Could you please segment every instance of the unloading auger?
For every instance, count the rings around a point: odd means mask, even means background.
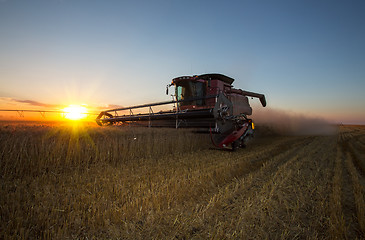
[[[201,75],[176,77],[172,80],[171,84],[167,85],[166,94],[168,94],[169,87],[174,86],[175,90],[172,101],[167,101],[113,109],[103,111],[97,116],[96,121],[98,125],[129,124],[127,125],[155,127],[192,128],[210,132],[212,142],[216,147],[223,148],[227,148],[230,144],[233,150],[239,147],[243,147],[247,139],[253,136],[254,124],[247,116],[252,114],[252,110],[247,97],[253,97],[259,99],[264,108],[266,105],[266,100],[264,95],[233,88],[232,84],[234,79],[221,74],[204,74]],[[152,107],[159,106],[169,104],[173,104],[172,110],[154,112]],[[147,108],[148,112],[139,112]]]

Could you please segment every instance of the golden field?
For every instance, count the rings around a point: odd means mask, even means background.
[[[0,125],[0,239],[208,239],[365,239],[365,126],[339,126],[334,135],[292,136],[280,135],[269,129],[259,126],[256,137],[245,148],[234,152],[211,149],[209,135],[193,133],[187,130],[107,127],[95,127],[91,125],[66,125],[10,124],[5,122]]]

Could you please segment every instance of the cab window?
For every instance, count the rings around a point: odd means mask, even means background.
[[[183,100],[195,98],[201,98],[205,97],[206,93],[206,90],[204,82],[192,81],[180,81],[176,86],[175,95],[176,93],[177,100]],[[196,105],[201,106],[205,105],[205,99],[199,99],[199,100],[183,102],[180,103],[181,106],[188,105]]]

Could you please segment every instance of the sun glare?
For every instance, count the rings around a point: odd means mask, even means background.
[[[79,120],[85,118],[87,115],[87,110],[85,107],[77,105],[71,105],[63,109],[65,113],[65,118],[69,119],[70,120]]]

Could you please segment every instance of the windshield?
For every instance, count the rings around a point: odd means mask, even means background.
[[[175,92],[177,99],[178,100],[185,100],[195,98],[204,98],[206,94],[206,91],[204,82],[192,81],[182,81],[178,83],[177,83],[176,87]],[[205,105],[205,100],[203,99],[192,101],[182,102],[179,104],[183,106],[186,105],[196,105],[200,106]]]

